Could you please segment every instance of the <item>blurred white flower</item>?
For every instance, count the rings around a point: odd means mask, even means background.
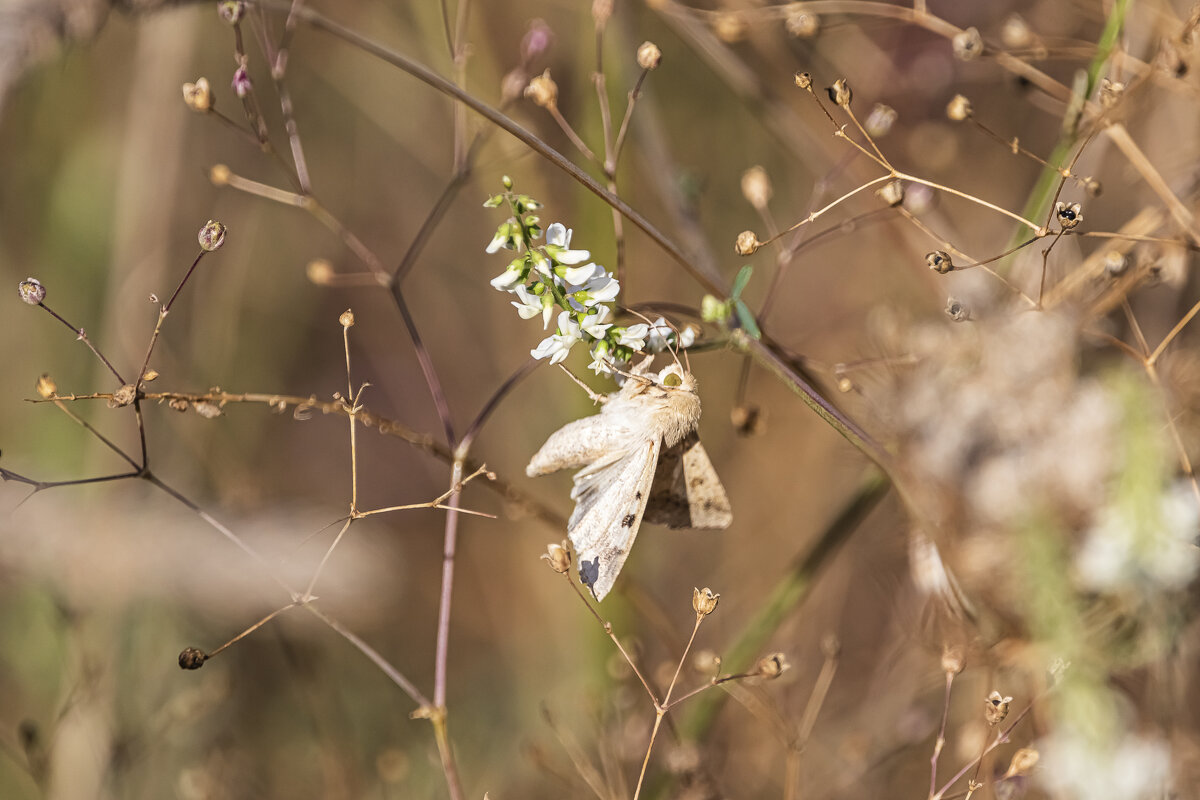
[[[1164,741],[1148,737],[1129,735],[1113,743],[1097,741],[1090,737],[1064,730],[1042,740],[1038,747],[1041,755],[1038,777],[1041,783],[1056,797],[1065,800],[1138,800],[1168,796],[1171,768],[1170,749]]]
[[[1200,521],[1194,497],[1187,486],[1176,485],[1161,495],[1158,514],[1143,516],[1128,505],[1109,505],[1100,511],[1097,521],[1087,533],[1075,560],[1077,580],[1084,589],[1111,593],[1138,587],[1170,591],[1185,587],[1195,574],[1200,563],[1200,554],[1196,547],[1197,527]]]

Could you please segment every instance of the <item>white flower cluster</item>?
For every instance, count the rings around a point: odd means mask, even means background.
[[[602,266],[591,261],[589,250],[571,249],[572,231],[560,223],[550,225],[545,234],[545,244],[535,248],[531,243],[541,236],[537,217],[524,212],[538,208],[537,202],[523,195],[514,195],[510,192],[490,199],[485,205],[494,207],[507,199],[517,216],[500,225],[486,250],[489,254],[507,248],[521,253],[490,283],[497,289],[517,296],[512,303],[523,320],[541,316],[544,329],[548,329],[550,320],[556,317],[556,330],[530,352],[535,359],[548,359],[553,365],[564,361],[576,343],[584,342],[593,358],[589,368],[598,374],[610,374],[628,364],[635,352],[660,352],[678,341],[678,346],[687,347],[694,342],[694,332],[690,327],[678,336],[661,316],[653,324],[641,323],[622,327],[614,323],[612,306],[620,290],[619,281]]]

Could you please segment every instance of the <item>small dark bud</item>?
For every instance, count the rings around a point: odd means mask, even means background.
[[[188,670],[195,670],[200,668],[209,657],[204,651],[193,647],[186,647],[179,655],[178,662],[181,669]]]
[[[244,99],[249,95],[253,88],[252,82],[249,77],[248,72],[245,66],[239,66],[235,71],[231,84],[232,88],[239,99]]]

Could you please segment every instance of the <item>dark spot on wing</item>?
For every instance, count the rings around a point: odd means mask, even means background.
[[[579,567],[580,582],[589,587],[593,587],[599,578],[599,574],[600,558],[589,561],[587,560],[581,560]]]
[[[641,500],[643,495],[641,491],[637,491],[639,492],[636,492],[636,500],[640,501]]]
[[[627,514],[623,519],[621,525],[626,528],[632,527],[637,517],[633,514]]]

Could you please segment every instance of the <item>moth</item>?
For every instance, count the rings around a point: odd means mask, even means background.
[[[576,504],[568,524],[568,534],[576,554],[580,579],[600,601],[613,587],[643,521],[679,528],[725,529],[733,520],[727,494],[696,432],[701,410],[695,377],[675,363],[655,373],[649,371],[652,356],[636,365],[620,390],[599,398],[603,403],[600,413],[571,422],[552,434],[527,465],[526,474],[532,477],[578,467],[571,496]]]

